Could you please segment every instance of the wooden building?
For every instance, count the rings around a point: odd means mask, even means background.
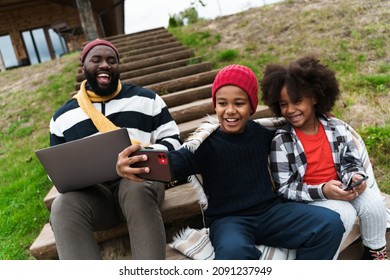
[[[39,63],[58,57],[65,53],[82,49],[82,43],[96,38],[124,34],[124,0],[0,0],[0,65],[2,69],[10,68]]]

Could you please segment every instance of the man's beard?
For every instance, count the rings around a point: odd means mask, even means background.
[[[108,96],[112,94],[116,91],[118,86],[119,74],[114,74],[108,87],[109,88],[101,88],[98,83],[96,77],[88,72],[85,73],[88,84],[93,92],[98,95],[101,96]]]

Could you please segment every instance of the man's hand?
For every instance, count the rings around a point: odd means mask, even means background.
[[[141,182],[146,181],[138,177],[137,174],[147,173],[151,172],[150,171],[149,167],[135,168],[131,167],[134,163],[147,160],[147,156],[143,155],[131,156],[131,154],[143,147],[137,144],[136,145],[132,145],[126,148],[120,153],[118,155],[118,159],[116,165],[116,170],[118,175],[124,178],[137,182]]]

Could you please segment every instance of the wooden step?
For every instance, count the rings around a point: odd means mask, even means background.
[[[167,31],[163,32],[151,33],[149,33],[144,36],[139,37],[137,38],[133,36],[134,37],[129,37],[125,40],[115,41],[111,41],[116,47],[120,53],[125,52],[132,49],[137,49],[143,46],[145,42],[150,42],[165,39],[173,38],[177,40],[177,38]]]
[[[154,41],[165,40],[173,39],[173,40],[177,41],[179,40],[175,37],[169,32],[164,28],[153,29],[143,32],[139,32],[135,33],[118,35],[117,38],[111,37],[103,38],[109,41],[115,45],[118,50],[120,54],[126,52],[130,50],[134,50],[145,47],[146,43],[150,42],[149,46],[154,44]],[[81,47],[83,47],[89,42],[83,42]]]
[[[166,104],[168,108],[170,108],[184,104],[185,104],[198,100],[207,98],[211,98],[211,94],[212,84],[208,84],[201,86],[192,88],[163,95],[162,94],[162,98]]]
[[[142,50],[146,50],[151,47],[163,45],[170,43],[176,43],[176,45],[182,45],[182,43],[176,38],[172,36],[166,36],[168,37],[158,38],[154,38],[153,40],[140,42],[135,45],[129,46],[128,50],[125,49],[120,52],[120,58],[125,57],[133,54],[134,53],[141,52]]]
[[[131,60],[139,60],[139,56],[143,56],[144,53],[155,54],[159,54],[159,52],[166,53],[167,48],[168,49],[175,48],[180,48],[181,51],[183,44],[179,41],[171,39],[170,42],[156,41],[152,42],[148,45],[146,45],[142,48],[136,49],[131,49],[124,52],[119,52],[120,58],[120,63],[123,64],[130,61]],[[78,73],[82,73],[81,64],[78,68]]]
[[[190,184],[191,183],[185,183],[168,189],[166,190],[164,202],[162,206],[162,212],[163,210],[166,217],[167,221],[171,221],[176,217],[180,218],[180,213],[179,216],[171,215],[171,207],[175,212],[177,206],[179,209],[188,207],[189,203],[191,205],[194,200],[197,200],[196,194],[194,192]],[[44,204],[49,212],[51,209],[51,205],[54,199],[60,194],[54,185],[43,199]],[[177,199],[183,195],[188,195],[188,198],[181,202],[177,204],[172,203],[177,203]]]
[[[158,65],[169,62],[176,61],[183,59],[190,58],[194,56],[194,52],[195,51],[186,49],[184,50],[174,52],[166,53],[163,54],[159,53],[155,56],[135,61],[131,61],[127,63],[122,63],[121,61],[120,68],[121,73],[124,73],[128,71],[143,69],[143,68]]]
[[[185,59],[189,59],[191,63],[191,58],[194,54],[194,51],[190,50],[185,50],[177,52],[159,55],[155,57],[148,58],[143,60],[133,61],[126,63],[120,63],[120,69],[121,75],[131,71],[138,71],[150,67],[167,63],[181,60]],[[84,72],[83,74],[80,67],[76,76],[76,83],[81,81],[85,79]],[[193,58],[195,62],[200,61],[196,58]]]
[[[169,49],[160,50],[152,52],[135,55],[121,59],[121,63],[126,63],[139,60],[142,60],[158,56],[165,54],[173,53],[183,51],[188,49],[184,46],[177,46],[179,47],[167,48]]]
[[[140,55],[144,53],[155,52],[168,49],[169,48],[174,48],[183,46],[183,45],[180,41],[176,40],[173,38],[168,38],[171,40],[167,42],[165,42],[162,40],[156,40],[152,41],[148,44],[145,43],[141,45],[140,46],[139,44],[137,49],[133,49],[129,48],[130,50],[120,53],[120,60],[122,60],[136,56]]]
[[[169,225],[171,223],[178,220],[185,220],[200,215],[201,211],[196,192],[189,183],[168,189],[167,188],[165,199],[162,206],[162,216],[165,224]],[[33,256],[38,259],[52,259],[57,258],[57,253],[55,245],[55,241],[53,233],[49,224],[46,224],[37,238],[31,246],[30,251]],[[108,230],[95,232],[95,237],[99,244],[100,243],[117,238],[119,238],[127,235],[127,228],[125,222],[116,227]],[[51,195],[46,197],[44,203],[50,209],[52,201],[58,194],[54,187],[50,192]],[[168,238],[172,236],[173,232],[170,232]],[[199,217],[197,220],[202,221]],[[177,227],[174,232],[177,232]]]
[[[132,77],[128,79],[124,79],[121,75],[121,82],[126,83],[134,84],[140,86],[144,86],[148,85],[167,81],[178,78],[195,74],[202,72],[211,71],[211,64],[208,62],[204,62],[202,63],[192,64],[174,68],[172,69],[166,69],[165,71],[161,71],[156,73],[152,73],[141,76]],[[81,83],[76,83],[75,88],[79,90]]]
[[[213,83],[215,77],[219,70],[212,70],[210,71],[196,74],[167,81],[149,85],[144,86],[154,91],[160,95],[160,96],[178,91],[187,89],[201,86],[211,84]]]
[[[133,78],[147,75],[160,72],[177,68],[182,67],[201,62],[201,57],[196,57],[192,58],[187,58],[179,60],[171,61],[164,63],[134,70],[126,72],[121,72],[120,76],[121,80],[125,80]]]
[[[164,27],[156,27],[158,28],[153,28],[136,32],[125,34],[121,34],[105,37],[104,39],[114,42],[119,42],[124,41],[128,38],[137,38],[148,37],[152,34],[158,34],[163,32],[167,32],[166,28]]]
[[[192,260],[178,251],[172,248],[167,244],[166,247],[166,260]],[[102,251],[106,252],[102,256],[104,260],[132,260],[132,258],[131,254],[126,254],[126,252],[123,253],[123,256],[117,256],[117,252],[113,252],[111,255],[106,253],[107,252],[104,247],[103,249],[102,247]],[[125,243],[124,248],[128,248],[127,243]],[[107,245],[111,248],[112,246],[111,244]]]
[[[125,34],[121,34],[105,37],[104,39],[109,41],[115,44],[120,44],[123,42],[133,41],[138,40],[143,38],[147,40],[152,37],[157,36],[161,34],[164,34],[169,33],[165,27],[157,27],[159,28],[154,28],[137,32]],[[83,42],[81,46],[85,46],[88,42]]]
[[[206,99],[198,100],[185,104],[179,106],[173,107],[169,109],[170,114],[177,124],[203,118],[208,114],[213,114],[215,111],[212,105],[211,97]]]
[[[160,56],[179,53],[187,51],[188,53],[188,49],[184,46],[178,46],[174,47],[158,50],[151,52],[136,54],[137,55],[128,56],[124,58],[120,58],[120,68],[121,72],[126,70],[126,68],[122,68],[127,64],[132,63],[136,61],[142,61],[148,59],[155,59]],[[80,75],[82,72],[82,68],[80,64],[78,68],[77,67],[77,71]],[[190,53],[194,53],[193,51],[191,52],[190,50]],[[156,61],[154,65],[158,64],[156,63]]]
[[[124,83],[130,83],[135,84],[140,86],[144,86],[159,83],[193,75],[204,72],[207,72],[211,70],[211,64],[208,62],[202,62],[200,63],[187,65],[173,69],[168,69],[168,70],[150,74],[148,75],[123,80]]]

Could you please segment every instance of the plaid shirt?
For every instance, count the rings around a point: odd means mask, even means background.
[[[303,181],[307,165],[306,156],[302,144],[298,138],[293,127],[288,123],[282,128],[277,130],[271,145],[270,164],[273,179],[277,190],[280,195],[287,199],[307,202],[317,200],[327,200],[322,191],[322,187],[324,183],[319,185],[306,185]],[[335,118],[327,118],[321,115],[320,120],[324,128],[331,147],[333,160],[337,174],[340,179],[345,185],[349,184],[353,175],[357,173],[366,175],[351,133],[343,122]]]

